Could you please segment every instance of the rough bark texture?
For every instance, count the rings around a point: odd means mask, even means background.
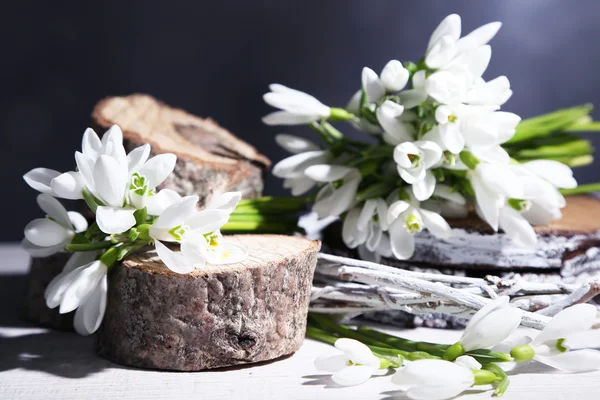
[[[47,286],[53,278],[61,272],[70,255],[69,253],[58,253],[49,257],[41,258],[31,258],[30,271],[27,278],[26,300],[23,305],[22,314],[25,319],[35,324],[59,330],[73,330],[73,318],[74,312],[66,314],[59,314],[58,309],[49,309],[46,305],[44,297],[44,292]]]
[[[174,172],[160,187],[173,189],[183,195],[197,194],[202,202],[209,202],[213,195],[229,191],[241,191],[244,198],[256,198],[262,194],[263,186],[262,175],[265,169],[270,166],[270,161],[253,147],[242,141],[210,119],[203,119],[176,108],[164,104],[149,95],[136,94],[124,97],[111,97],[101,100],[94,109],[92,115],[92,124],[100,133],[117,123],[123,131],[125,148],[129,150],[147,143],[151,145],[153,153],[174,153],[179,158]]]
[[[138,367],[190,371],[252,363],[269,360],[295,352],[303,341],[311,287],[320,242],[297,237],[270,235],[240,235],[227,237],[233,242],[246,248],[248,256],[242,263],[220,266],[209,266],[186,275],[179,275],[167,269],[153,251],[143,252],[127,260],[110,274],[107,311],[98,336],[98,353],[114,362]]]

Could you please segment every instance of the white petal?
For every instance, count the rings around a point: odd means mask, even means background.
[[[181,252],[174,252],[157,240],[155,243],[156,250],[158,255],[161,259],[167,268],[177,273],[182,274],[186,274],[191,272],[194,270],[194,266],[192,262],[185,257]]]
[[[399,259],[409,259],[414,253],[415,244],[413,235],[404,227],[404,221],[400,219],[396,219],[389,227],[389,231],[392,251],[395,257]]]
[[[439,162],[442,156],[442,150],[439,145],[434,142],[430,141],[418,141],[413,143],[418,146],[420,150],[424,157],[423,164],[424,168],[430,168]]]
[[[440,138],[445,147],[453,154],[459,154],[464,148],[465,144],[465,140],[455,123],[446,123],[448,124],[439,125],[438,127]]]
[[[409,78],[409,74],[408,70],[404,68],[401,62],[397,60],[390,60],[383,69],[381,73],[381,81],[388,92],[393,92],[401,90],[405,87],[407,83]]]
[[[378,203],[377,199],[370,199],[365,202],[356,223],[356,228],[362,231],[366,231],[368,227],[370,221],[375,214]],[[387,215],[387,210],[386,213]]]
[[[75,158],[78,171],[80,173],[86,188],[91,193],[96,195],[95,186],[93,175],[93,169],[94,163],[92,162],[81,153],[79,152],[75,152]]]
[[[470,151],[477,157],[482,161],[489,163],[507,165],[510,161],[510,156],[501,146],[497,145],[495,146],[485,147],[481,147],[471,146]]]
[[[51,194],[52,190],[50,186],[52,180],[61,174],[61,173],[55,170],[44,168],[35,168],[26,173],[23,178],[28,185],[34,189],[42,193],[46,193]]]
[[[400,92],[398,95],[401,100],[401,102],[405,109],[410,109],[415,107],[423,102],[427,99],[428,95],[424,90],[416,89],[411,89]],[[413,80],[413,86],[416,77],[418,76],[420,72],[426,72],[424,71],[419,71],[414,75]]]
[[[470,334],[471,330],[476,328],[484,317],[496,310],[508,307],[510,299],[508,296],[502,296],[490,301],[483,307],[472,316],[467,325],[464,332],[463,336]]]
[[[293,154],[297,154],[310,151],[315,151],[320,150],[319,146],[308,140],[297,136],[286,134],[279,134],[275,136],[275,140],[279,146],[283,148],[289,152]]]
[[[456,41],[448,35],[443,37],[435,43],[427,53],[425,59],[425,63],[428,67],[432,69],[436,69],[444,67],[455,57],[456,53]]]
[[[329,153],[325,151],[319,150],[317,151],[311,151],[298,154],[286,158],[280,161],[273,167],[272,172],[276,177],[283,178],[287,178],[302,177],[306,168],[312,165],[325,163],[329,157]]]
[[[378,121],[387,134],[388,134],[392,137],[399,143],[411,141],[413,132],[409,125],[396,119],[403,114],[404,108],[403,106],[388,100],[386,100],[379,108],[378,106],[376,113]]]
[[[557,369],[568,372],[582,372],[596,370],[600,370],[600,351],[591,349],[583,349],[585,350],[570,351],[552,356],[535,356],[534,359],[545,364]]]
[[[471,370],[479,370],[483,367],[482,366],[479,362],[472,357],[470,356],[460,356],[454,361],[455,363]]]
[[[481,215],[480,216],[491,226],[494,231],[498,231],[499,210],[501,206],[502,199],[498,195],[488,188],[478,179],[473,179],[472,183],[474,190],[477,204],[477,208]]]
[[[438,184],[435,189],[433,195],[440,198],[447,200],[460,205],[466,205],[466,200],[462,194],[455,190],[451,187],[447,185],[442,184]]]
[[[418,386],[410,388],[406,393],[407,397],[414,400],[427,400],[450,399],[456,397],[466,390],[470,388],[473,384],[465,383],[450,383],[443,386],[434,385],[424,386]]]
[[[132,174],[138,171],[147,161],[150,154],[151,149],[149,144],[145,144],[138,147],[131,151],[127,156],[129,173]]]
[[[344,220],[342,228],[342,238],[345,244],[350,248],[355,248],[366,241],[368,233],[368,230],[359,230],[358,225],[358,219],[361,213],[361,208],[354,208],[347,214]]]
[[[525,344],[530,344],[532,340],[530,336],[519,334],[513,334],[508,338],[500,343],[491,348],[495,351],[509,353],[515,347]]]
[[[300,196],[306,193],[312,189],[316,184],[314,180],[305,177],[301,178],[293,178],[284,180],[284,188],[290,188],[292,196]]]
[[[154,157],[147,161],[140,169],[139,173],[148,179],[148,185],[150,188],[154,188],[158,186],[172,173],[178,158],[173,154],[167,153],[165,154],[161,154]]]
[[[215,196],[210,203],[206,207],[206,209],[217,209],[225,212],[230,215],[235,209],[242,197],[242,192],[227,192],[222,194]]]
[[[501,22],[493,22],[482,26],[474,30],[467,35],[462,38],[458,40],[457,44],[458,48],[462,51],[474,48],[480,47],[488,43],[496,34],[500,28],[502,24]]]
[[[170,229],[181,225],[183,222],[196,213],[196,205],[199,199],[198,196],[193,195],[191,196],[187,196],[183,198],[178,202],[171,205],[162,212],[156,222],[154,223],[153,228],[160,229]]]
[[[161,215],[164,210],[171,205],[180,201],[181,201],[181,196],[176,192],[170,189],[161,189],[156,195],[150,196],[146,199],[146,203],[147,213],[150,215],[157,216]]]
[[[448,36],[455,41],[458,41],[460,36],[461,30],[461,19],[459,15],[455,14],[451,14],[444,18],[441,22],[436,28],[432,34],[429,41],[427,49],[431,49],[432,46],[444,36]]]
[[[115,146],[119,147],[120,146],[122,147],[123,138],[122,131],[119,126],[115,124],[110,127],[104,134],[101,141],[103,147],[105,150],[110,142]]]
[[[314,362],[315,366],[319,371],[330,372],[336,372],[341,370],[349,366],[349,361],[348,357],[344,354],[335,354],[333,355],[326,355],[317,357]]]
[[[365,66],[362,71],[361,82],[362,80],[362,87],[365,92],[367,101],[370,102],[375,102],[382,98],[386,93],[385,87],[375,72],[371,69]]]
[[[88,158],[94,160],[98,158],[102,149],[102,144],[98,136],[95,131],[91,128],[87,128],[83,135],[82,142],[82,153]]]
[[[35,258],[42,257],[47,257],[54,254],[64,250],[64,248],[68,243],[68,241],[63,242],[53,246],[39,246],[32,243],[26,238],[24,238],[21,243],[21,247],[28,252],[30,256]]]
[[[74,211],[70,211],[68,212],[67,212],[69,220],[73,227],[75,231],[75,232],[80,233],[86,231],[88,227],[88,223],[85,217],[79,213]]]
[[[500,343],[511,335],[520,324],[522,316],[521,310],[515,307],[511,306],[495,310],[485,316],[467,332],[466,330],[460,341],[466,351],[491,347]]]
[[[223,247],[222,251],[216,253],[212,252],[208,252],[206,262],[213,265],[224,265],[238,263],[243,261],[248,255],[247,251],[243,247],[235,245],[231,243],[225,243],[219,246]]]
[[[452,229],[443,217],[438,214],[431,211],[420,209],[419,212],[423,221],[424,226],[436,237],[442,239],[447,239],[452,236]]]
[[[470,89],[465,100],[466,103],[476,105],[502,105],[512,96],[512,92],[510,89],[510,82],[505,76],[501,76],[489,81],[476,84]]]
[[[226,224],[229,218],[229,214],[227,211],[216,209],[206,209],[196,213],[192,216],[185,220],[185,224],[189,226],[193,230],[201,234],[205,234],[211,232],[219,230],[224,224]]]
[[[574,188],[577,186],[577,182],[573,177],[573,171],[566,165],[557,161],[547,160],[537,160],[528,162],[522,164],[522,166],[526,168],[533,173],[549,182],[554,186],[558,188]]]
[[[46,302],[48,308],[52,309],[60,305],[62,299],[65,292],[69,286],[77,276],[79,271],[72,270],[70,271],[64,271],[55,277],[48,285],[45,290],[44,295]],[[84,267],[81,265],[76,268],[77,270]]]
[[[107,302],[107,277],[105,274],[98,283],[96,287],[88,299],[76,311],[74,319],[74,327],[77,333],[84,336],[94,333],[99,327],[103,319],[105,313]]]
[[[554,341],[565,337],[570,334],[589,330],[592,326],[595,320],[597,312],[595,306],[588,304],[578,304],[567,308],[555,315],[551,321],[547,324],[539,335],[533,339],[532,345],[535,346],[542,344],[547,341]]]
[[[485,185],[494,191],[502,195],[512,198],[523,198],[523,189],[520,184],[520,178],[509,168],[507,168],[503,165],[488,164],[480,163],[477,168],[477,172],[480,173]]]
[[[47,194],[41,194],[37,196],[37,202],[40,208],[50,217],[57,223],[66,229],[73,229],[67,212],[63,205],[59,201],[53,197]]]
[[[471,75],[471,79],[472,81],[482,76],[489,64],[491,57],[491,48],[488,44],[474,49],[463,52],[449,63],[449,65],[467,65]]]
[[[390,205],[387,212],[387,216],[386,218],[389,224],[390,223],[392,222],[396,219],[405,211],[410,207],[410,203],[407,202],[402,200],[398,200]]]
[[[425,175],[424,179],[416,182],[412,185],[413,194],[417,200],[422,201],[429,199],[433,193],[435,188],[436,183],[436,179],[431,171],[427,171]]]
[[[581,349],[586,348],[591,348],[600,349],[600,329],[592,329],[590,330],[577,332],[575,333],[566,335],[564,339],[563,346],[571,350]]]
[[[195,268],[200,268],[204,266],[207,260],[208,244],[205,238],[200,234],[196,232],[192,232],[186,235],[180,246],[181,254],[187,262]]]
[[[40,219],[36,219],[32,221],[25,227],[24,232],[26,239],[33,244],[37,246],[44,247],[56,246],[56,245],[68,243],[73,235],[73,232],[67,230],[57,223],[49,219],[42,218]]]
[[[70,273],[74,276],[74,278],[65,291],[62,297],[59,312],[62,314],[73,311],[89,298],[101,279],[106,276],[107,268],[101,261],[95,261],[90,264],[76,269]]]
[[[303,92],[285,87],[286,86],[274,84],[269,87],[286,88],[283,90],[278,90],[263,95],[263,100],[268,104],[274,107],[279,108],[290,113],[307,116],[308,115],[318,118],[324,118],[328,117],[330,113],[330,109],[314,97]]]
[[[303,115],[295,114],[285,111],[277,111],[267,115],[262,118],[262,122],[267,125],[300,125],[307,124],[317,120],[321,117],[314,115]]]
[[[128,179],[127,173],[118,162],[115,158],[103,155],[98,158],[94,168],[93,177],[95,188],[99,197],[107,206],[118,207],[122,207],[125,199],[125,191]]]
[[[373,368],[368,366],[360,365],[355,366],[349,366],[339,371],[334,373],[331,378],[337,384],[343,386],[352,386],[359,385],[367,381],[371,377],[374,372]]]
[[[96,209],[96,221],[101,231],[107,234],[116,234],[125,232],[135,225],[136,221],[134,215],[135,209],[128,209],[113,207],[101,206]]]
[[[458,394],[463,390],[473,385],[474,381],[474,377],[471,370],[460,365],[450,362],[442,360],[431,360],[417,360],[398,370],[392,379],[393,383],[399,386],[404,390],[411,390],[419,388],[423,390],[439,391],[439,393],[444,393],[455,385],[459,385],[462,389],[456,393],[447,396],[433,397],[413,397],[420,399],[443,399],[452,397]],[[415,396],[420,393],[417,389]],[[436,377],[433,382],[432,377]]]
[[[83,179],[79,173],[73,171],[69,171],[58,176],[51,181],[51,185],[52,193],[58,197],[73,200],[82,199],[82,191],[85,187]]]
[[[512,240],[521,245],[526,247],[535,248],[537,241],[537,234],[530,224],[520,213],[509,206],[504,206],[499,213],[499,226]]]
[[[439,102],[445,104],[451,104],[464,98],[471,84],[471,74],[468,68],[464,65],[459,65],[447,70],[441,70],[430,75],[425,82],[425,89],[428,95],[432,97]]]
[[[308,167],[305,171],[305,175],[310,178],[318,182],[333,182],[343,178],[351,172],[356,170],[355,168],[337,165],[332,165],[323,164],[319,165],[315,165]]]

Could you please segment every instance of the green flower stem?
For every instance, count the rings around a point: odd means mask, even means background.
[[[526,148],[513,153],[512,156],[518,160],[538,159],[542,158],[546,159],[560,157],[572,157],[591,154],[594,150],[589,140],[582,139],[579,139],[564,143],[544,145],[533,148]]]
[[[570,127],[566,129],[566,131],[571,132],[593,132],[600,131],[600,122],[596,121],[592,121],[592,122],[577,124]]]
[[[564,195],[571,195],[591,193],[600,191],[600,181],[599,183],[595,183],[587,184],[580,185],[575,188],[569,189],[561,189],[560,192]]]
[[[331,137],[319,123],[315,122],[310,122],[309,125],[321,138],[323,141],[329,145],[333,145],[336,141]]]
[[[350,119],[354,119],[357,117],[345,109],[341,108],[330,108],[330,114],[329,119],[333,121],[345,121]]]
[[[82,190],[82,196],[88,206],[91,210],[92,212],[96,213],[97,208],[99,205],[94,196],[86,190]]]
[[[99,250],[106,249],[114,245],[109,241],[105,241],[101,242],[85,244],[70,244],[65,247],[65,250],[72,252],[79,252]]]
[[[495,385],[495,389],[494,394],[498,397],[502,397],[508,388],[510,383],[510,381],[505,371],[497,365],[492,363],[487,364],[483,364],[482,369],[489,371],[495,374],[497,378],[497,381]]]
[[[459,155],[460,158],[466,166],[470,169],[475,169],[479,163],[480,161],[479,159],[470,152],[468,151],[462,151]]]
[[[313,313],[309,313],[309,323],[314,322],[322,329],[341,336],[357,340],[367,345],[377,346],[379,348],[392,348],[385,343],[377,341],[377,340],[368,336],[364,335],[359,332],[344,325],[338,324],[332,321],[327,317],[323,315]]]

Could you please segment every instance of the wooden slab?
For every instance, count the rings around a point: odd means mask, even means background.
[[[140,253],[126,261],[110,273],[107,311],[98,335],[98,353],[114,362],[138,367],[190,371],[252,363],[272,359],[295,352],[303,341],[311,287],[320,242],[298,237],[271,235],[240,235],[226,237],[232,242],[247,249],[248,257],[239,264],[213,266],[209,265],[190,274],[180,275],[167,269],[152,250]]]

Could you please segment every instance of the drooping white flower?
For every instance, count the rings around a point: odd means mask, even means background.
[[[341,338],[336,341],[334,345],[341,353],[333,355],[319,357],[315,361],[315,365],[318,370],[333,373],[332,380],[339,385],[344,386],[352,386],[361,384],[367,381],[372,375],[376,374],[380,367],[380,361],[365,344],[353,339]]]
[[[82,232],[86,230],[88,226],[86,219],[80,214],[76,212],[67,212],[61,203],[49,194],[43,193],[37,196],[37,202],[40,208],[47,214],[47,218],[41,218],[31,221],[25,228],[24,233],[25,237],[22,242],[22,246],[28,253],[34,257],[46,257],[63,250],[70,243],[75,233]]]
[[[23,178],[28,185],[34,189],[42,193],[48,194],[52,194],[51,182],[55,178],[62,174],[58,171],[46,168],[35,168],[26,173]]]
[[[322,218],[330,216],[338,216],[351,208],[356,201],[356,195],[358,187],[361,181],[361,175],[358,169],[350,167],[335,165],[322,164],[320,165],[314,165],[306,169],[305,173],[307,177],[318,182],[326,183],[318,192],[312,208]]]
[[[513,92],[510,88],[510,82],[505,76],[501,76],[487,82],[482,79],[478,79],[469,90],[464,101],[466,104],[475,105],[486,105],[501,106],[511,97]]]
[[[404,107],[387,99],[382,105],[377,108],[376,115],[379,123],[383,129],[383,139],[389,144],[394,145],[414,140],[415,128],[410,124],[403,120],[402,116],[404,112]]]
[[[418,400],[440,400],[453,398],[469,388],[476,382],[472,370],[460,364],[442,360],[425,359],[412,362],[398,370],[391,380],[403,390],[408,398]]]
[[[438,214],[434,212],[420,208],[417,201],[409,198],[409,201],[403,200],[394,201],[389,207],[387,218],[389,225],[390,244],[393,255],[399,259],[406,259],[411,258],[414,252],[415,244],[413,235],[418,232],[426,228],[435,236],[441,239],[446,239],[451,236],[452,230],[448,223]]]
[[[165,208],[149,231],[150,237],[154,240],[157,253],[166,266],[175,272],[183,274],[191,272],[196,268],[201,268],[207,262],[214,264],[225,264],[238,262],[246,255],[242,248],[223,244],[223,239],[219,229],[228,221],[230,215],[241,198],[241,192],[230,192],[218,196],[203,210],[197,212],[196,207],[198,196],[187,196]],[[174,251],[161,242],[172,242],[180,244],[180,251]]]
[[[74,326],[77,332],[82,335],[88,335],[94,333],[101,324],[106,309],[107,281],[107,275],[108,267],[99,260],[91,261],[81,265],[80,262],[85,262],[96,256],[95,251],[85,253],[75,253],[70,259],[62,273],[53,279],[48,286],[45,292],[46,305],[50,308],[60,307],[58,311],[62,314],[77,310],[74,319]]]
[[[592,327],[596,321],[597,313],[596,307],[590,304],[578,304],[567,308],[555,315],[536,337],[532,339],[527,336],[514,337],[493,349],[500,351],[510,352],[516,361],[524,362],[532,359],[557,369],[567,372],[582,372],[600,369],[600,351],[590,348],[584,348],[591,344],[596,348],[600,342],[600,333]]]
[[[537,235],[535,231],[523,214],[531,207],[531,202],[525,200],[512,202],[509,200],[499,211],[499,228],[503,230],[516,244],[527,247],[535,248],[537,241]]]
[[[428,99],[428,95],[426,89],[426,70],[420,70],[415,73],[411,79],[412,87],[411,89],[405,90],[398,93],[399,98],[401,99],[401,103],[405,109],[410,109],[415,107],[423,102]]]
[[[394,160],[397,164],[397,169],[400,176],[404,181],[412,185],[413,192],[416,199],[420,201],[428,199],[432,194],[435,188],[436,183],[436,179],[430,169],[441,160],[442,154],[442,150],[435,142],[428,141],[403,142],[394,148]]]
[[[366,248],[370,251],[374,251],[378,248],[383,236],[383,232],[388,229],[387,220],[387,203],[381,198],[376,199],[370,199],[365,202],[362,207],[355,207],[345,217],[342,229],[342,237],[346,245],[350,248],[355,248],[362,244],[366,244]]]
[[[491,301],[473,315],[459,341],[465,351],[483,349],[497,345],[510,336],[520,324],[522,316],[521,310],[515,307],[509,305],[509,297],[503,296]]]
[[[420,204],[422,208],[435,212],[445,217],[452,218],[463,218],[467,216],[469,211],[465,197],[457,191],[447,185],[441,184],[437,184],[433,192],[432,197]]]
[[[521,164],[521,166],[542,179],[546,181],[556,188],[573,188],[577,187],[577,182],[573,177],[573,172],[570,167],[557,161],[549,160],[535,160]]]
[[[385,66],[382,71],[380,77],[371,69],[367,67],[363,68],[361,77],[362,85],[366,98],[366,102],[377,102],[388,93],[396,92],[402,90],[408,82],[409,78],[409,72],[404,67],[400,61],[396,60],[390,60]]]
[[[314,97],[303,92],[278,84],[272,84],[268,86],[271,91],[263,96],[264,101],[268,104],[280,110],[263,117],[263,122],[268,125],[296,125],[308,123],[329,117],[331,112],[330,108],[322,103]]]
[[[298,196],[303,195],[315,187],[316,181],[306,176],[305,171],[310,166],[326,163],[332,158],[330,153],[325,150],[321,150],[317,145],[310,141],[296,136],[284,134],[276,135],[276,142],[282,147],[293,154],[293,155],[282,160],[275,165],[272,170],[273,175],[284,179],[284,188],[290,188],[293,196]]]

